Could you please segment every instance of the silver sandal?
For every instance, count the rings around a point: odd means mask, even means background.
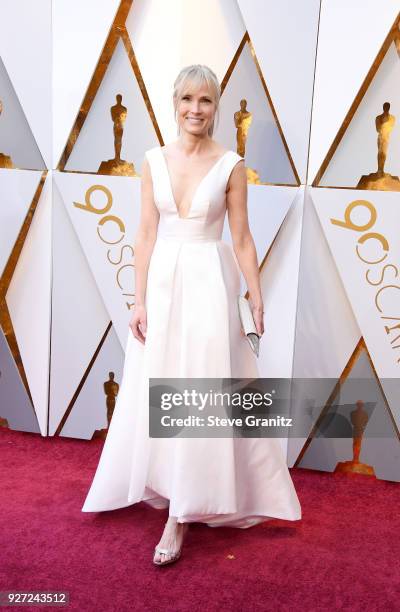
[[[180,558],[183,545],[185,536],[187,532],[188,528],[188,523],[184,523],[185,527],[184,528],[183,540],[180,548],[178,551],[174,552],[166,548],[158,547],[160,546],[155,546],[155,551],[161,554],[170,555],[172,558],[162,561],[157,561],[154,559],[155,553],[153,557],[153,564],[160,566],[170,564],[177,561]]]
[[[173,552],[167,548],[163,548],[156,546],[155,548],[155,552],[161,553],[159,554],[171,555],[171,558],[163,561],[156,561],[153,557],[153,563],[156,565],[166,565],[172,563],[176,561],[180,558],[181,553],[181,549],[180,548],[178,552]]]

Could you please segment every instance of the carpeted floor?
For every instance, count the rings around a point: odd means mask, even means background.
[[[300,469],[290,470],[302,505],[303,519],[296,522],[270,521],[246,530],[227,528],[211,528],[199,524],[191,525],[179,563],[163,568],[152,566],[152,553],[162,531],[168,511],[151,509],[143,503],[123,509],[100,513],[82,513],[81,508],[99,458],[102,442],[43,437],[33,434],[9,431],[2,428],[0,432],[2,505],[0,517],[1,551],[0,590],[68,590],[71,603],[63,609],[85,612],[141,610],[156,611],[232,611],[399,610],[400,606],[400,486],[396,483],[381,481],[362,476],[337,475]],[[36,610],[49,608],[29,606],[17,609]]]

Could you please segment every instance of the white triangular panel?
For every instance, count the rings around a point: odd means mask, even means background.
[[[356,403],[359,399],[364,402],[364,409],[369,417],[361,443],[360,462],[372,467],[377,478],[396,481],[400,481],[400,466],[399,443],[385,400],[365,349],[358,357],[340,387],[340,392],[334,396],[333,405],[326,417],[318,422],[318,432],[326,435],[314,435],[300,462],[299,467],[310,469],[315,469],[332,472],[340,462],[353,460],[353,430],[350,414],[356,407]],[[315,405],[316,423],[328,399],[326,395],[320,398],[319,404]]]
[[[236,2],[229,0],[203,0],[200,11],[198,0],[183,0],[182,7],[183,21],[181,49],[181,58],[182,66],[199,63],[209,65],[221,79],[224,75],[236,51],[245,32],[245,28],[241,14]],[[207,44],[205,44],[204,32],[207,32]]]
[[[27,431],[40,433],[38,421],[26,389],[2,329],[0,327],[0,419],[6,419],[9,428],[21,431]]]
[[[133,245],[140,218],[140,179],[135,177],[98,176],[57,172],[55,178],[66,209],[73,225],[105,306],[122,346],[125,346],[128,326],[131,315],[130,309],[134,301],[134,266]],[[93,209],[104,212],[95,213]],[[91,204],[92,210],[86,203]]]
[[[315,60],[320,0],[311,0],[307,2],[293,2],[293,0],[251,0],[238,0],[239,6],[279,120],[301,182],[305,182],[306,175]]]
[[[278,184],[296,184],[297,182],[277,124],[248,44],[246,42],[223,93],[220,103],[220,117],[218,126],[215,132],[217,140],[224,143],[230,149],[236,150],[236,135],[237,131],[234,121],[234,114],[240,110],[240,101],[244,98],[247,102],[247,111],[252,113],[252,121],[248,131],[245,154],[246,166],[256,170],[261,181]]]
[[[53,435],[68,407],[77,388],[80,383],[110,321],[92,274],[75,231],[70,221],[55,180],[53,187],[53,265],[52,310],[51,359],[50,399],[49,435]]]
[[[304,188],[300,187],[272,246],[271,250],[261,271],[260,278],[265,313],[264,318],[265,331],[260,344],[260,354],[258,364],[260,376],[267,378],[288,378],[292,376],[298,282]],[[283,437],[280,441],[283,453],[287,456],[288,444],[288,439]]]
[[[352,104],[399,12],[399,0],[382,0],[378,3],[374,0],[335,0],[335,2],[322,2],[319,32],[313,105],[308,178],[308,183],[312,183]]]
[[[38,171],[15,170],[12,172],[4,169],[0,169],[0,190],[1,196],[0,219],[0,275],[3,273],[4,269],[15,243],[40,181],[42,173]]]
[[[305,192],[298,289],[293,372],[293,379],[301,379],[322,380],[317,397],[324,406],[336,382],[339,379],[360,339],[361,333],[330,251],[322,228],[310,196],[308,187]],[[307,439],[291,437],[288,448],[288,464],[292,466]],[[304,409],[302,393],[294,393],[292,408],[295,414],[303,415]],[[310,419],[310,431],[315,423]],[[315,396],[316,389],[310,385]]]
[[[118,43],[98,91],[94,99],[65,168],[67,170],[76,170],[88,172],[97,172],[102,161],[106,161],[114,158],[114,136],[110,108],[116,104],[116,94],[122,94],[122,105],[127,108],[127,115],[124,127],[122,142],[121,158],[134,164],[136,172],[140,173],[144,151],[158,145],[158,140],[141,92],[121,39]]]
[[[398,229],[400,222],[400,197],[399,193],[381,192],[370,192],[314,188],[310,192],[337,267],[378,376],[383,379],[388,378],[400,379],[400,287],[397,278],[399,274],[398,263],[400,256],[400,241]],[[400,410],[397,402],[391,405],[395,417],[400,423]]]
[[[0,54],[10,78],[45,163],[48,168],[52,168],[52,154],[51,123],[52,111],[51,74],[52,59],[51,20],[52,4],[52,0],[41,0],[34,2],[30,0],[20,0],[16,2],[9,1],[1,3],[0,36]],[[0,98],[4,95],[2,91]]]
[[[384,394],[393,414],[393,416],[397,425],[398,431],[400,431],[400,410],[399,406],[400,388],[400,377],[395,378],[381,378],[380,380]]]
[[[229,0],[204,0],[200,6],[197,0],[176,0],[169,2],[162,0],[136,0],[133,5],[126,22],[127,28],[158,123],[165,142],[169,142],[176,139],[176,127],[172,99],[174,82],[179,72],[184,66],[194,63],[207,64],[213,69],[220,81],[224,77],[245,32],[245,28],[236,3]]]
[[[270,378],[291,377],[294,345],[300,245],[304,191],[302,187],[297,190],[297,194],[272,247],[267,259],[261,271],[261,284],[263,295],[265,314],[264,320],[265,330],[260,346],[260,353],[259,364],[261,376]]]
[[[252,185],[248,185],[248,213],[249,225],[254,241],[256,249],[258,262],[261,265],[287,214],[298,192],[298,187],[285,187]],[[228,216],[226,214],[222,238],[225,242],[232,243],[232,239],[229,226]],[[241,290],[246,291],[245,281],[241,274]]]
[[[91,439],[95,430],[107,428],[107,398],[104,385],[109,379],[109,372],[114,373],[114,381],[120,385],[122,380],[124,352],[113,327],[111,327],[103,344],[75,402],[60,435],[70,437],[86,439]]]
[[[327,378],[338,379],[342,373],[360,338],[361,333],[333,258],[307,187],[305,197],[298,293],[296,332],[296,340],[293,376],[297,378]]]
[[[33,401],[42,434],[46,434],[47,430],[49,363],[50,336],[51,294],[51,218],[52,184],[51,175],[48,175],[45,182],[21,253],[6,295],[6,299]]]
[[[53,162],[55,167],[58,163],[88,87],[119,5],[119,0],[109,0],[102,2],[95,0],[58,0],[52,4],[53,61]]]
[[[0,99],[1,103],[0,126],[0,154],[9,158],[8,162],[6,167],[10,167],[10,160],[13,168],[22,168],[36,170],[41,170],[45,169],[45,164],[31,129],[4,64],[0,56]]]
[[[400,175],[400,147],[395,145],[400,141],[400,60],[394,43],[392,43],[375,76],[364,96],[357,110],[319,183],[322,186],[356,187],[361,177],[377,171],[378,167],[377,156],[378,152],[377,141],[377,132],[375,126],[375,117],[383,113],[383,105],[387,100],[390,104],[390,114],[397,118],[390,136],[384,171],[396,176]]]

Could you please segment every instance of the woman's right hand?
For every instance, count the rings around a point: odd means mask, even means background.
[[[145,306],[139,306],[135,305],[133,314],[129,325],[135,338],[139,340],[143,344],[145,344],[145,338],[147,330],[147,315]]]

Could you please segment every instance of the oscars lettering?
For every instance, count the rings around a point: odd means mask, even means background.
[[[400,303],[400,280],[397,280],[399,275],[399,267],[393,263],[388,263],[387,259],[390,252],[390,244],[384,235],[378,232],[369,231],[374,227],[378,216],[376,209],[371,202],[364,200],[355,200],[346,207],[344,215],[344,220],[330,219],[332,224],[356,232],[363,233],[358,239],[355,248],[356,255],[358,259],[369,266],[365,274],[366,283],[374,287],[381,287],[375,292],[374,301],[376,310],[380,313],[382,321],[386,323],[383,327],[392,350],[395,351],[394,356],[396,363],[400,364],[400,309],[386,311],[384,297],[398,298]],[[369,220],[364,225],[359,225],[353,221],[351,215],[358,208],[368,209],[369,213]],[[381,253],[377,259],[367,259],[364,251],[369,241],[375,241],[379,246]],[[384,261],[384,265],[380,266]]]
[[[74,206],[91,214],[99,215],[103,215],[97,225],[97,233],[101,241],[108,245],[117,245],[124,239],[126,230],[123,220],[114,215],[106,214],[112,208],[113,202],[113,197],[111,192],[106,186],[100,185],[93,185],[85,192],[85,204],[74,202]],[[132,273],[127,276],[132,283],[134,279],[134,263],[131,261],[134,256],[134,248],[129,244],[124,244],[119,250],[118,259],[112,259],[113,250],[108,248],[107,255],[107,259],[113,266],[119,266],[116,275],[116,282],[124,297],[133,298],[135,294],[132,289],[125,288],[121,283],[121,272],[127,269],[132,269]],[[121,235],[119,239],[114,241],[107,240],[105,236],[105,227],[110,223],[116,224]],[[103,208],[97,208],[92,204],[91,197],[96,191],[100,191],[106,195],[107,201]],[[128,250],[129,263],[125,263],[120,265],[123,259],[125,249]],[[126,305],[129,310],[134,306],[134,301],[126,301]]]

